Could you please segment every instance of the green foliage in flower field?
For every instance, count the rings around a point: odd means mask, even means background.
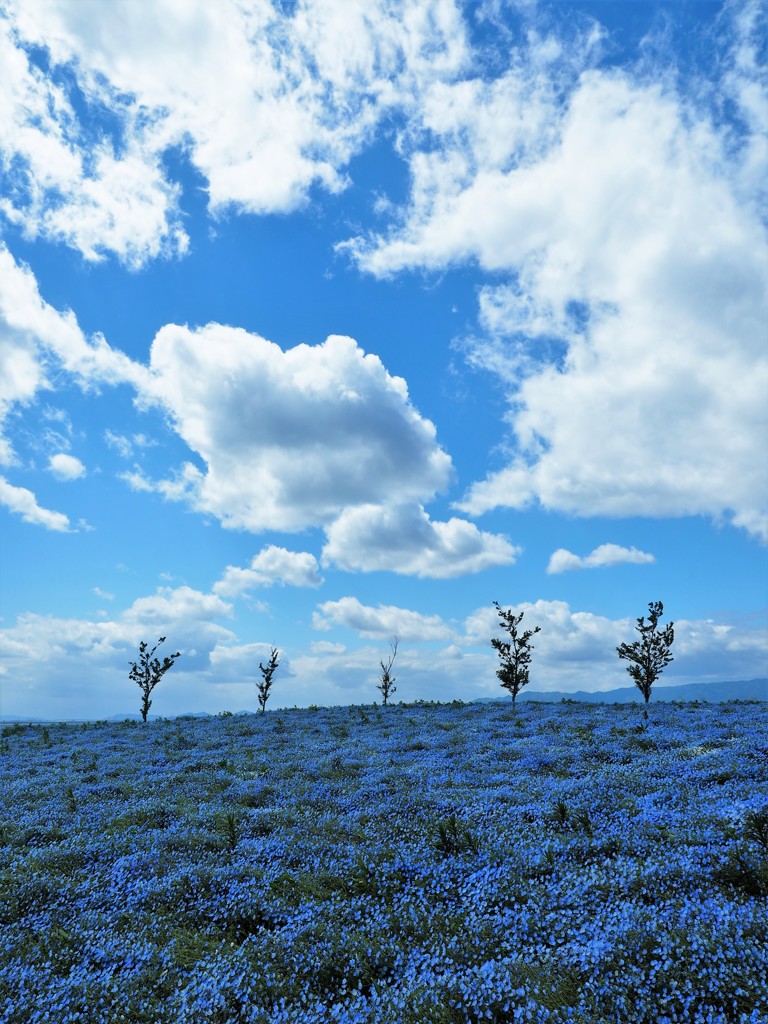
[[[0,1019],[9,1024],[354,1024],[511,1024],[518,1021],[593,1024],[755,1024],[768,1021],[768,704],[654,704],[647,724],[633,705],[453,703],[294,710],[194,720],[5,727],[0,776]]]

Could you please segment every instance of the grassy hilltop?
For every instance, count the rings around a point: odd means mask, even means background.
[[[636,706],[465,704],[293,710],[199,720],[3,727],[0,768],[0,1019],[11,1024],[207,1024],[462,1024],[466,1022],[579,1022],[583,1024],[759,1024],[768,1018],[768,703],[651,705],[647,725]]]

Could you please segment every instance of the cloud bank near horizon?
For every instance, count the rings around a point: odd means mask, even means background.
[[[29,693],[53,714],[72,699],[71,686],[76,686],[76,697],[98,717],[138,706],[139,695],[128,679],[126,666],[147,632],[168,634],[183,656],[156,692],[156,710],[180,704],[213,712],[220,710],[222,700],[241,708],[255,707],[254,665],[270,651],[269,643],[239,643],[232,627],[233,605],[214,592],[206,593],[185,585],[158,588],[155,593],[137,599],[120,613],[100,621],[29,614],[0,635],[0,645],[6,672],[14,673],[18,690],[6,700],[5,713],[13,714]],[[478,608],[461,622],[447,622],[440,616],[389,605],[368,606],[352,596],[318,603],[312,627],[321,633],[338,626],[367,643],[352,649],[345,644],[317,641],[307,653],[283,655],[274,690],[273,707],[289,706],[297,702],[332,704],[370,703],[376,699],[379,662],[395,635],[400,641],[396,664],[399,700],[435,699],[435,679],[440,679],[440,701],[504,695],[495,676],[498,661],[490,646],[490,637],[499,633],[495,607]],[[536,690],[606,690],[632,684],[616,655],[616,645],[633,637],[634,621],[573,611],[567,602],[541,600],[513,605],[514,613],[524,612],[526,627],[541,626],[535,640],[530,687]],[[727,655],[733,678],[754,678],[762,674],[768,655],[768,640],[764,629],[727,626],[708,620],[675,620],[675,682],[719,680],[711,665]]]

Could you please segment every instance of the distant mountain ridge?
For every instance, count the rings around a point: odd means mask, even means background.
[[[698,701],[721,702],[731,700],[768,700],[768,677],[748,680],[662,685],[658,683],[651,691],[651,704],[663,701]],[[644,702],[638,687],[632,686],[602,691],[578,691],[574,692],[523,690],[518,696],[518,700],[548,702],[567,700],[594,703],[615,703]]]

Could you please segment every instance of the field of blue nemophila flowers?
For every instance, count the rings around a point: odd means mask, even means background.
[[[0,1018],[9,1024],[288,1024],[460,1024],[480,1021],[603,1024],[768,1022],[768,703],[651,704],[646,722],[638,705],[458,703],[278,710],[254,715],[116,723],[6,726],[3,731],[0,836]]]

